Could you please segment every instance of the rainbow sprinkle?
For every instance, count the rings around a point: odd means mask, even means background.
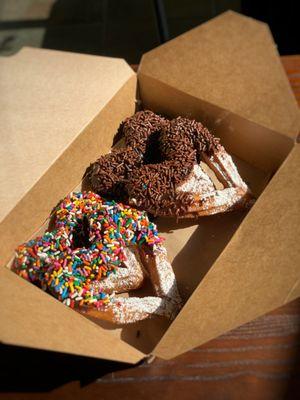
[[[38,284],[42,289],[51,293],[66,305],[73,308],[77,305],[93,305],[98,308],[105,307],[111,300],[111,296],[92,286],[93,281],[102,279],[117,271],[116,270],[126,259],[124,252],[124,247],[135,244],[140,245],[146,244],[150,246],[161,243],[163,239],[159,237],[156,226],[149,221],[146,213],[114,201],[106,201],[93,192],[70,193],[53,211],[51,215],[54,222],[54,230],[24,244],[20,245],[17,249],[13,268],[17,274],[30,281]],[[77,247],[76,242],[79,227],[86,223],[88,232],[85,239],[89,245]]]

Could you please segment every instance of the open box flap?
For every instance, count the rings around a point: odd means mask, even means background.
[[[199,285],[155,349],[154,354],[160,357],[169,359],[200,345],[226,332],[294,299],[300,295],[300,252],[299,248],[300,228],[300,144],[296,144],[290,154],[238,229],[225,249]]]
[[[144,77],[151,77],[191,95],[239,115],[261,125],[295,138],[300,130],[300,111],[279,58],[277,50],[269,29],[266,24],[233,12],[228,11],[190,31],[145,54],[142,59],[138,73],[140,86],[142,91]]]
[[[24,48],[14,56],[0,58],[0,89],[1,93],[0,104],[1,127],[0,168],[1,193],[0,200],[0,222],[14,208],[17,203],[84,128],[99,112],[134,73],[124,60],[40,49]]]
[[[14,57],[0,58],[1,93],[0,108],[1,119],[0,176],[1,185],[0,206],[1,219],[0,230],[0,239],[4,244],[0,249],[0,265],[6,263],[12,256],[12,252],[18,244],[27,240],[46,220],[53,206],[80,182],[87,167],[101,154],[108,152],[119,124],[124,118],[133,113],[135,108],[136,76],[124,60],[54,51],[25,48]]]
[[[124,342],[119,340],[105,330],[64,305],[38,288],[22,279],[12,272],[5,268],[0,268],[0,289],[2,299],[0,309],[0,335],[2,343],[74,354],[131,363],[135,363],[142,359],[145,355]]]

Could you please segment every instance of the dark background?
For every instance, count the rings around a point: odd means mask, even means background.
[[[166,40],[173,38],[190,29],[229,9],[254,17],[269,24],[281,55],[300,53],[299,26],[297,19],[298,15],[296,5],[298,1],[288,0],[283,2],[250,0],[55,0],[0,0],[0,55],[8,55],[12,54],[25,45],[93,54],[121,57],[126,59],[129,63],[138,64],[142,54]]]

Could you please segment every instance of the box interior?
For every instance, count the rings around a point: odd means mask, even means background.
[[[246,212],[238,212],[179,222],[169,219],[157,219],[158,228],[166,238],[166,245],[177,279],[179,289],[186,305],[171,326],[167,320],[155,318],[121,328],[97,321],[96,325],[6,269],[1,269],[0,287],[5,294],[1,309],[1,317],[5,322],[1,328],[1,340],[6,343],[131,362],[136,362],[149,352],[164,358],[171,358],[269,310],[298,294],[300,289],[295,282],[299,276],[295,242],[298,235],[295,208],[299,199],[299,178],[299,148],[268,185],[270,179],[290,153],[299,129],[299,110],[281,65],[273,40],[266,25],[234,13],[228,12],[144,55],[138,73],[140,95],[137,101],[142,103],[144,107],[170,117],[180,115],[199,120],[209,127],[235,159],[240,173],[257,197],[264,192],[245,220]],[[43,222],[53,206],[72,189],[82,189],[82,183],[78,183],[86,167],[99,155],[108,151],[120,120],[133,113],[137,78],[123,60],[111,59],[101,60],[97,57],[36,50],[33,58],[29,48],[20,56],[17,76],[20,81],[11,78],[11,67],[7,68],[8,93],[11,100],[6,122],[16,121],[15,117],[24,111],[24,117],[18,119],[20,126],[19,145],[23,150],[23,133],[29,134],[33,125],[35,135],[40,135],[41,123],[46,114],[45,129],[49,129],[49,135],[45,135],[45,150],[53,137],[52,122],[65,136],[65,129],[69,127],[73,142],[52,159],[45,174],[35,176],[37,180],[0,224],[0,236],[4,244],[0,252],[1,265],[7,264],[17,244],[35,237],[47,229],[48,221]],[[151,292],[149,281],[141,291],[130,292],[129,296],[141,296]],[[66,105],[70,106],[70,100],[75,101],[73,110],[69,107],[70,124],[64,125]],[[33,91],[22,95],[24,76]],[[76,109],[86,106],[83,126]],[[4,151],[4,165],[10,165],[10,157]],[[57,107],[62,111],[62,121],[58,118]],[[40,67],[32,74],[32,63]],[[186,326],[191,327],[190,335],[186,336]],[[17,291],[21,294],[12,298],[11,293]],[[93,108],[96,113],[92,120],[90,113]],[[37,59],[40,55],[43,60],[42,65]],[[49,314],[54,314],[55,318],[49,320]],[[78,124],[74,130],[74,117]],[[16,126],[9,125],[13,133]],[[272,262],[277,259],[275,270]],[[279,227],[274,231],[274,223]]]
[[[162,96],[155,96],[155,104],[152,104],[148,97],[143,98],[143,90],[140,99],[144,107],[149,108],[168,116],[186,115],[208,124],[214,133],[221,137],[227,149],[232,155],[242,177],[248,184],[256,197],[260,195],[273,175],[291,146],[291,141],[278,133],[259,126],[239,117],[237,124],[235,117],[224,119],[222,126],[218,122],[221,110],[215,107],[210,107],[209,113],[199,106],[199,101],[189,97],[183,98],[180,92],[180,100],[173,96],[171,101],[167,90]],[[184,302],[189,298],[229,242],[246,215],[247,211],[236,211],[234,212],[191,220],[181,220],[177,222],[173,219],[167,218],[157,218],[155,221],[161,234],[166,238],[165,245],[177,279],[179,290]],[[149,354],[159,342],[171,323],[165,319],[156,317],[137,323],[122,327],[118,327],[107,322],[92,319],[101,329],[105,330],[107,334],[127,343],[145,354]],[[152,293],[150,282],[146,282],[143,288],[129,293],[128,296],[142,296]],[[252,155],[246,154],[243,149],[250,144],[253,152],[257,151],[260,161],[252,159]],[[46,221],[37,232],[32,232],[31,239],[42,233],[48,228],[49,221]],[[279,146],[273,146],[271,150],[269,146],[262,143],[270,140],[274,143],[284,143],[285,147]],[[76,190],[88,189],[88,184],[84,180],[73,189]],[[236,138],[232,145],[230,137],[234,130]],[[11,266],[12,259],[7,267]],[[170,99],[166,104],[165,99]]]

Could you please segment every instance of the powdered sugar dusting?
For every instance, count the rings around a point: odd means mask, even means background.
[[[192,172],[187,180],[179,186],[178,185],[177,191],[193,193],[194,194],[199,193],[203,194],[211,192],[215,189],[212,181],[209,176],[205,173],[199,164],[195,164]]]
[[[220,207],[224,207],[227,209],[234,205],[241,197],[239,193],[236,188],[227,188],[219,191],[215,191],[212,195],[207,196],[209,195],[204,196],[201,199],[203,205],[203,209],[210,209],[217,208],[217,212],[218,212]]]
[[[170,318],[174,318],[174,306],[171,302],[166,299],[161,298],[157,297],[148,296],[143,298],[134,297],[130,298],[117,298],[111,305],[114,316],[114,322],[121,324],[133,323],[144,319],[148,317],[153,314]]]
[[[179,306],[180,306],[181,302],[180,296],[178,292],[176,280],[172,267],[168,260],[167,256],[167,252],[165,248],[159,245],[155,245],[153,250],[154,256],[155,266],[157,273],[157,282],[153,281],[157,295],[160,296],[169,298]]]
[[[144,254],[145,263],[144,267],[136,246],[131,246],[124,249],[127,259],[124,263],[126,268],[118,268],[115,274],[111,274],[104,280],[93,282],[93,288],[97,289],[98,287],[110,293],[120,293],[140,287],[145,277],[145,273],[143,267],[147,268],[157,296],[150,296],[142,298],[133,297],[129,298],[117,297],[113,297],[110,304],[107,307],[107,311],[111,309],[113,316],[113,321],[120,324],[131,323],[147,318],[153,314],[170,318],[174,318],[178,311],[181,305],[181,299],[178,292],[176,280],[171,264],[168,262],[166,249],[160,245],[153,245],[153,252]]]
[[[112,292],[121,293],[126,292],[126,291],[139,288],[143,282],[145,275],[139,255],[137,246],[124,247],[124,253],[127,259],[124,263],[124,267],[119,267],[115,273],[111,273],[108,277],[103,279],[99,281],[97,280],[92,283],[93,290],[99,289],[99,288],[107,293],[114,293]]]

